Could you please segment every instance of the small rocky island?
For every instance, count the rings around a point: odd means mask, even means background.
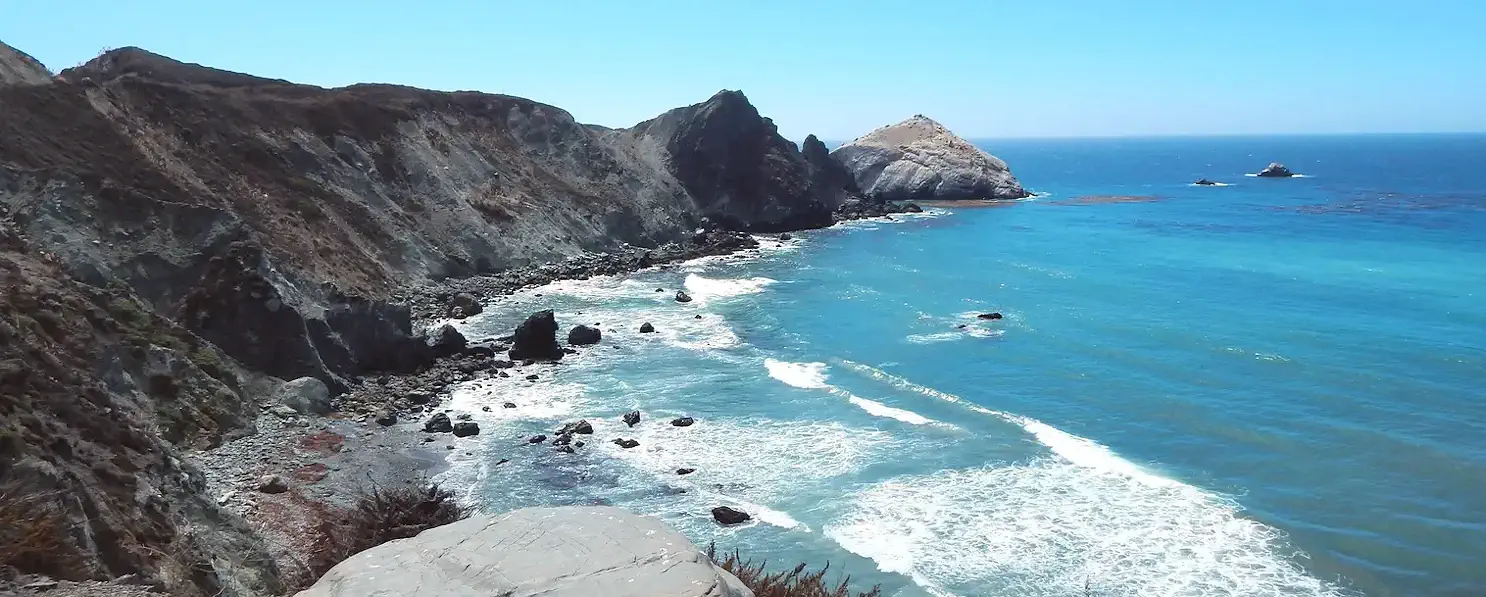
[[[880,128],[837,149],[830,154],[850,172],[864,195],[875,200],[891,201],[984,199],[989,200],[1019,199],[1029,196],[1003,161],[987,153],[925,116],[917,115],[897,124]]]
[[[1218,183],[1209,179],[1203,178],[1197,180],[1194,184],[1198,186],[1216,186]]]
[[[1281,178],[1286,178],[1296,176],[1293,172],[1285,166],[1276,162],[1272,162],[1257,174],[1258,177]]]

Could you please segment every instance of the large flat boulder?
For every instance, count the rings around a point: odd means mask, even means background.
[[[872,199],[890,201],[927,200],[1015,199],[1029,196],[1003,161],[985,152],[926,116],[918,115],[896,124],[880,128],[833,151],[831,155],[851,172],[863,194]]]
[[[611,507],[526,508],[501,515],[476,517],[423,532],[416,537],[390,542],[356,555],[333,568],[312,587],[295,597],[536,597],[753,597],[753,593],[683,536],[660,521]]]

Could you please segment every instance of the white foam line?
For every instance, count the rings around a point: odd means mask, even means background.
[[[826,364],[818,362],[804,363],[795,363],[772,359],[765,359],[765,366],[771,377],[794,387],[805,389],[823,389],[834,395],[846,398],[848,402],[874,416],[888,418],[915,425],[942,424],[912,411],[889,406],[876,401],[861,397],[827,383]]]
[[[843,360],[842,364],[848,368],[895,386],[948,402],[960,405],[972,411],[997,417],[1021,427],[1054,453],[1068,462],[1088,468],[1124,476],[1148,485],[1169,487],[1184,486],[1181,482],[1150,473],[1134,463],[1120,457],[1107,447],[1089,439],[1070,434],[1036,419],[1015,414],[989,409],[966,402],[957,396],[936,390],[863,364]]]

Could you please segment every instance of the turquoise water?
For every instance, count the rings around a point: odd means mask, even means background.
[[[822,562],[895,595],[1443,595],[1486,588],[1486,230],[1486,136],[1014,141],[987,144],[1039,198],[1002,207],[940,209],[890,222],[857,222],[769,243],[756,258],[705,260],[625,278],[561,283],[504,299],[462,325],[471,337],[505,334],[532,309],[555,308],[563,325],[600,323],[606,339],[560,365],[526,368],[543,379],[481,381],[460,389],[453,403],[482,422],[479,450],[455,457],[447,477],[490,511],[550,503],[608,503],[659,516],[695,538],[781,563]],[[596,422],[594,442],[569,456],[521,440],[581,416]],[[756,525],[719,529],[707,511],[720,504],[736,505],[760,518]],[[1245,176],[1278,160],[1308,177],[1279,181]],[[634,407],[647,418],[631,431],[618,418]],[[698,418],[695,427],[673,428],[665,422],[681,414]],[[635,437],[641,446],[627,451],[607,442],[614,437]],[[1231,184],[1226,187],[1189,187],[1200,176]],[[683,286],[698,300],[682,305],[670,299]],[[1006,314],[1000,322],[974,319],[985,310]],[[636,332],[648,320],[659,333]]]

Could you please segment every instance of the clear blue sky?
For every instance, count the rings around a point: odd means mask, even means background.
[[[524,96],[563,107],[585,122],[624,127],[679,105],[699,102],[721,88],[740,88],[794,140],[813,132],[827,139],[846,139],[917,113],[927,114],[967,137],[1486,131],[1486,0],[1306,0],[1253,2],[1233,0],[909,0],[746,0],[737,2],[694,0],[358,0],[223,0],[7,0],[0,8],[0,38],[58,70],[83,62],[105,48],[136,45],[176,59],[327,87],[374,80],[447,90],[470,89]]]

